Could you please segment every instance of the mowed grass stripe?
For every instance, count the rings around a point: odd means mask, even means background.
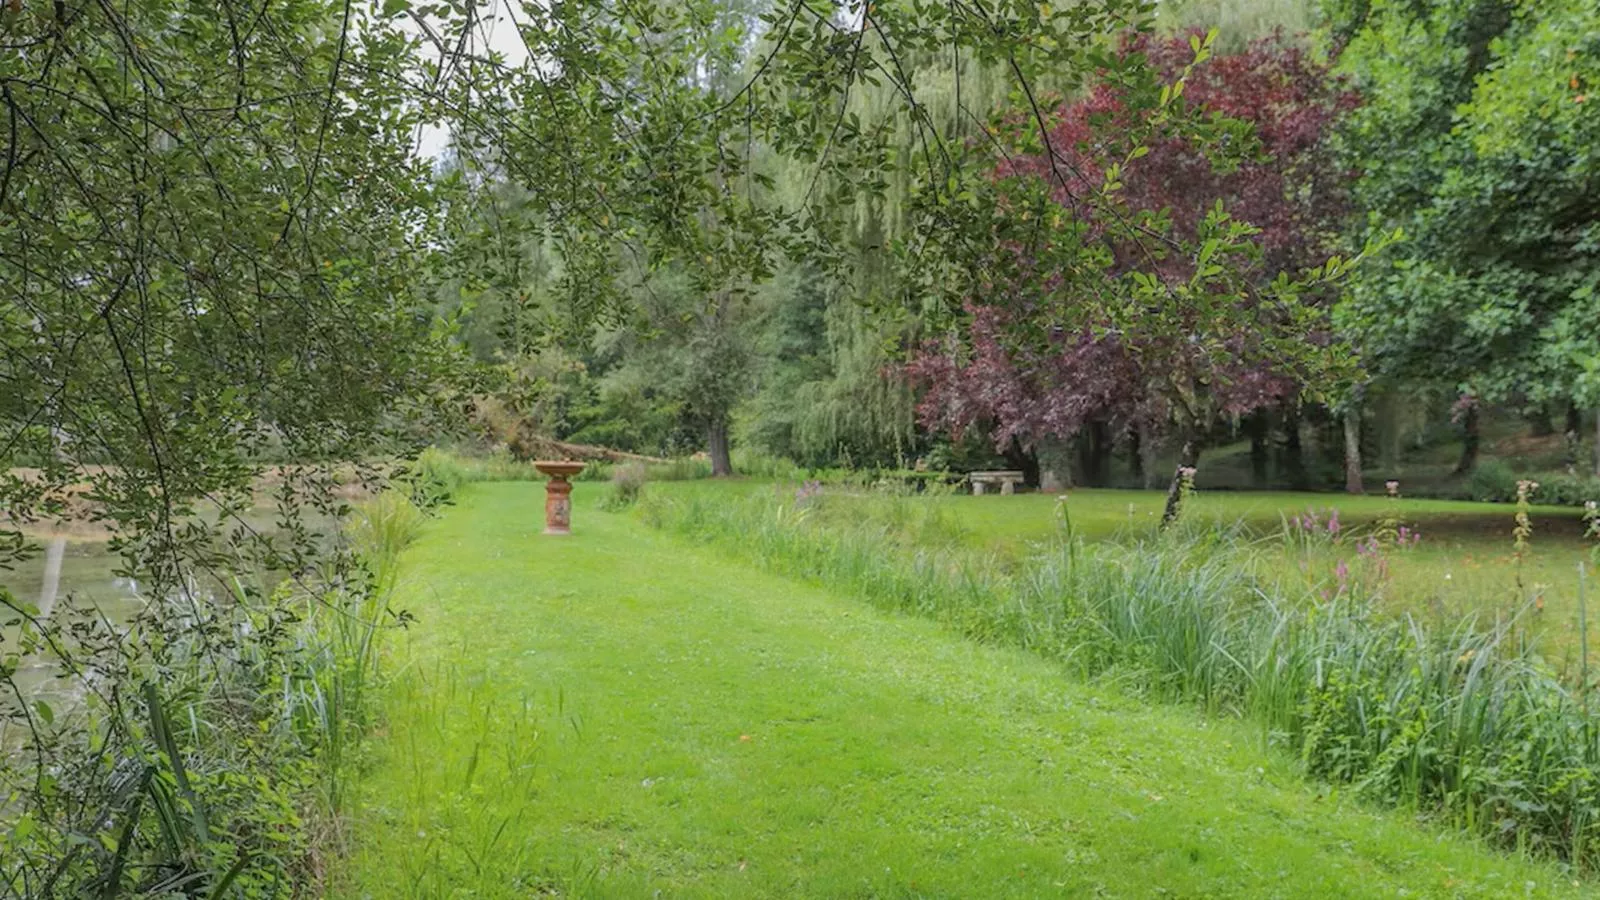
[[[1316,795],[1281,757],[1262,752],[1243,727],[1074,682],[1054,666],[1020,651],[979,646],[919,619],[884,614],[826,590],[765,574],[592,508],[598,486],[580,484],[574,537],[543,538],[539,484],[473,485],[407,556],[401,603],[421,619],[391,659],[385,719],[351,814],[352,854],[334,893],[350,897],[688,897],[1397,896],[1502,896],[1574,891],[1555,868],[1497,855],[1464,840]]]

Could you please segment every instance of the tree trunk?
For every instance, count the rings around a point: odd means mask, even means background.
[[[711,461],[713,477],[725,477],[733,475],[728,432],[728,423],[723,420],[711,423],[708,427],[708,452]]]
[[[1551,420],[1548,407],[1543,405],[1539,405],[1524,410],[1524,418],[1528,425],[1530,436],[1535,437],[1546,437],[1554,434],[1555,430]]]
[[[1269,479],[1270,445],[1270,420],[1267,410],[1259,409],[1250,414],[1246,421],[1246,426],[1250,441],[1250,460],[1252,485],[1257,488],[1265,487]]]
[[[1581,434],[1582,424],[1581,412],[1575,402],[1568,401],[1564,425],[1565,450],[1564,467],[1569,475],[1575,475],[1578,467],[1582,442]]]
[[[1360,494],[1364,492],[1362,472],[1361,437],[1361,409],[1353,400],[1343,413],[1344,453],[1344,461],[1347,493]]]
[[[1161,523],[1163,531],[1179,517],[1183,476],[1181,471],[1185,468],[1193,468],[1197,465],[1200,454],[1200,447],[1198,439],[1192,429],[1186,433],[1181,446],[1179,461],[1170,484]]]
[[[1283,464],[1281,468],[1291,487],[1297,490],[1304,490],[1306,486],[1306,476],[1301,435],[1299,410],[1292,406],[1285,409],[1283,421],[1285,436],[1282,450],[1283,456]]]
[[[1017,439],[1013,438],[1003,454],[1009,466],[1024,473],[1024,482],[1027,486],[1036,487],[1040,485],[1041,466],[1037,454],[1024,449]]]
[[[1156,459],[1159,448],[1159,442],[1156,436],[1148,425],[1140,425],[1139,430],[1139,447],[1141,479],[1140,488],[1148,489],[1155,486],[1158,476],[1156,472]]]
[[[1133,483],[1141,487],[1145,486],[1145,479],[1144,438],[1142,426],[1129,429],[1128,435],[1129,459],[1129,473]]]
[[[1109,479],[1109,462],[1113,444],[1108,425],[1101,421],[1093,421],[1088,423],[1081,436],[1079,447],[1079,462],[1085,484],[1092,487],[1105,487]]]
[[[1064,442],[1053,438],[1042,438],[1038,443],[1034,454],[1039,466],[1039,486],[1042,491],[1058,494],[1071,488],[1074,484],[1070,454]]]
[[[1395,390],[1384,390],[1379,394],[1375,405],[1376,421],[1373,429],[1376,434],[1376,443],[1379,449],[1379,467],[1392,472],[1398,471],[1402,452],[1401,401]]]
[[[1462,421],[1463,429],[1463,444],[1461,456],[1453,474],[1458,476],[1468,474],[1475,467],[1480,451],[1481,439],[1478,405],[1474,403],[1465,410]]]

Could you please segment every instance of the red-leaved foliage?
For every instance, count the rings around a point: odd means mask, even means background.
[[[997,233],[995,275],[966,304],[965,333],[925,346],[909,367],[926,389],[918,411],[926,427],[958,433],[975,426],[986,429],[999,447],[1015,438],[1028,447],[1044,437],[1070,438],[1091,420],[1123,428],[1141,422],[1158,427],[1170,418],[1176,391],[1203,385],[1207,410],[1235,415],[1277,402],[1299,390],[1293,369],[1274,365],[1266,328],[1241,327],[1253,313],[1225,317],[1221,327],[1202,303],[1165,309],[1160,325],[1064,316],[1061,311],[1094,308],[1089,299],[1134,268],[1176,286],[1195,273],[1199,226],[1219,200],[1231,216],[1258,227],[1259,256],[1235,264],[1246,281],[1265,284],[1282,272],[1297,274],[1335,253],[1338,224],[1347,211],[1346,173],[1338,169],[1322,144],[1337,116],[1358,104],[1358,96],[1329,73],[1329,65],[1280,36],[1257,41],[1240,53],[1212,57],[1189,74],[1184,95],[1190,111],[1237,120],[1249,127],[1219,130],[1219,146],[1203,147],[1180,129],[1151,124],[1152,109],[1129,102],[1124,90],[1106,83],[1055,110],[1048,129],[1054,160],[1045,152],[1015,156],[996,167],[995,179],[1035,179],[1047,184],[1060,213],[1051,217],[1059,240],[1104,249],[1098,272],[1073,276],[1027,239]],[[1125,43],[1123,54],[1142,54],[1164,79],[1173,79],[1194,56],[1187,36],[1166,39],[1138,36]],[[1100,192],[1109,165],[1127,160],[1131,140],[1149,149],[1122,167],[1120,189],[1108,198]],[[1198,342],[1193,336],[1216,326],[1230,329]],[[1326,336],[1309,330],[1298,337],[1313,344]],[[1257,146],[1225,146],[1237,136]]]

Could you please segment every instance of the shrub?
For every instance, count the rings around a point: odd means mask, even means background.
[[[0,588],[0,605],[15,636],[0,667],[0,798],[0,897],[291,896],[316,893],[317,859],[339,814],[353,743],[371,724],[369,688],[377,673],[377,648],[384,633],[407,618],[388,607],[399,553],[417,534],[423,515],[405,493],[388,492],[358,507],[342,534],[325,535],[326,549],[275,584],[228,569],[221,555],[209,577],[195,573],[178,589],[144,597],[144,609],[116,623],[68,595],[48,618]],[[16,680],[23,664],[45,674],[43,684],[26,687]]]
[[[1579,476],[1560,474],[1539,477],[1540,486],[1536,499],[1539,503],[1564,506],[1582,507],[1591,500],[1600,500],[1600,479],[1592,476]]]
[[[1480,462],[1467,477],[1462,484],[1461,491],[1464,499],[1485,502],[1509,503],[1516,499],[1518,478],[1515,472],[1503,462],[1493,459],[1488,459]]]
[[[1600,477],[1562,473],[1538,473],[1520,476],[1504,462],[1491,459],[1482,461],[1467,478],[1455,486],[1436,491],[1436,495],[1450,498],[1487,502],[1511,503],[1516,501],[1518,481],[1531,478],[1539,483],[1539,489],[1532,499],[1537,504],[1554,506],[1581,507],[1590,499],[1600,499]]]
[[[603,508],[614,511],[632,506],[641,498],[648,476],[648,470],[642,462],[635,461],[614,467],[611,474],[610,489],[602,501]]]

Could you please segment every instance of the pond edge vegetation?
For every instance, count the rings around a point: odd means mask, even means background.
[[[347,844],[342,821],[349,778],[359,765],[361,744],[373,725],[381,650],[387,635],[410,619],[389,605],[400,579],[400,553],[419,535],[429,504],[443,496],[437,486],[404,476],[381,494],[350,505],[318,567],[272,584],[265,578],[229,573],[225,589],[188,588],[146,598],[147,608],[130,623],[116,623],[67,597],[50,616],[1,591],[0,606],[7,627],[19,628],[19,638],[0,663],[3,684],[15,691],[19,666],[47,667],[59,684],[76,687],[77,698],[54,706],[44,696],[27,703],[28,727],[9,763],[17,789],[1,798],[8,827],[0,830],[0,896],[51,897],[193,896],[198,897],[303,895],[328,878],[330,860]]]

